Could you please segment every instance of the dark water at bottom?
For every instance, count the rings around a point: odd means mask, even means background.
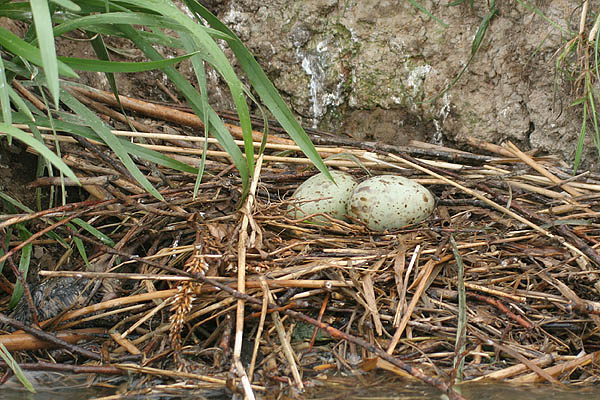
[[[424,384],[388,376],[381,379],[381,373],[377,378],[369,377],[365,380],[360,379],[354,380],[354,384],[350,384],[344,379],[333,385],[329,383],[322,386],[310,388],[303,398],[315,400],[352,399],[373,400],[391,400],[400,399],[404,400],[419,399],[442,399],[442,393],[436,389]],[[513,385],[502,383],[466,383],[456,387],[457,391],[468,400],[548,400],[552,399],[569,400],[600,400],[600,384],[596,386],[574,386],[563,388],[559,388],[549,385]]]
[[[365,376],[353,377],[331,377],[322,381],[316,380],[313,385],[296,398],[302,399],[323,400],[351,399],[364,400],[384,400],[443,399],[441,392],[426,385],[412,381],[407,381],[385,373],[373,373]],[[40,372],[25,372],[38,393],[28,393],[13,376],[5,385],[0,386],[0,400],[85,400],[115,395],[117,390],[93,386],[89,387],[88,376]],[[459,386],[460,393],[469,400],[583,400],[600,400],[600,384],[593,386],[571,386],[563,389],[548,385],[512,385],[500,383],[468,383]],[[163,392],[141,396],[125,397],[129,399],[159,399],[163,400],[186,399],[224,399],[231,398],[231,394],[224,390],[222,391],[184,391],[182,395],[168,394]],[[257,398],[277,399],[277,394],[271,393],[267,396],[256,391]],[[114,381],[116,387],[123,383],[122,377]]]

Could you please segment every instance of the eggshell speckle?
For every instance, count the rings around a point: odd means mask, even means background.
[[[339,171],[329,171],[336,182],[334,183],[322,173],[312,176],[299,186],[292,196],[293,204],[290,205],[289,209],[291,217],[297,219],[307,215],[319,213],[326,213],[337,219],[345,220],[345,215],[347,207],[347,203],[353,191],[357,184],[356,180],[349,174]],[[328,220],[321,216],[316,216],[313,220],[324,222]]]
[[[404,226],[420,222],[427,218],[433,212],[435,204],[434,198],[430,191],[418,183],[404,177],[391,175],[383,175],[371,178],[359,184],[355,189],[348,203],[347,214],[363,222],[372,230],[381,231],[398,229]]]

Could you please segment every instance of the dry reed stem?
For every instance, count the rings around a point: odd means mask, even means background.
[[[262,274],[259,278],[259,282],[263,293],[263,301],[261,309],[260,318],[255,337],[254,342],[254,346],[251,361],[248,370],[249,371],[248,375],[251,383],[252,382],[257,359],[260,342],[268,309],[269,296],[268,295],[268,286]]]
[[[571,187],[569,183],[564,183],[557,177],[551,173],[545,168],[517,148],[514,144],[510,142],[505,143],[505,147],[509,149],[513,154],[522,160],[528,165],[554,183],[559,185],[566,191],[570,194],[575,197],[583,195],[582,193],[576,189]]]
[[[489,373],[473,379],[469,382],[488,381],[501,381],[512,377],[520,374],[529,370],[528,366],[524,364],[518,364],[496,371]],[[556,357],[552,354],[546,354],[539,358],[531,361],[531,362],[540,367],[544,367],[549,365],[555,361]]]
[[[278,311],[275,311],[270,314],[279,338],[281,347],[290,369],[294,380],[295,386],[298,390],[304,390],[304,385],[298,369],[293,350],[290,343]],[[268,287],[265,287],[267,297],[270,303],[274,304],[274,299],[272,294]]]
[[[13,333],[5,335],[0,335],[0,344],[4,345],[8,351],[13,351],[18,350],[22,351],[27,350],[38,350],[59,347],[46,341],[40,339],[28,333]],[[90,340],[96,335],[101,335],[106,333],[106,330],[102,328],[86,328],[82,329],[56,333],[56,337],[68,343],[78,343],[85,340]]]
[[[470,332],[474,334],[474,335],[485,343],[491,344],[498,349],[502,351],[506,352],[527,366],[531,370],[540,377],[551,383],[561,386],[563,386],[562,383],[557,380],[551,375],[541,368],[536,364],[527,359],[509,345],[505,345],[486,337],[482,334],[478,332],[474,329]]]
[[[246,249],[248,245],[254,246],[253,240],[249,242],[248,229],[248,225],[255,225],[251,222],[255,195],[263,160],[262,152],[257,159],[250,188],[249,193],[240,211],[242,215],[238,246],[237,282],[240,293],[246,293]],[[245,395],[248,399],[253,399],[254,396],[249,385],[250,381],[240,361],[243,338],[245,303],[243,299],[238,299],[236,313],[236,324],[233,359],[237,374],[241,379]]]
[[[112,339],[119,345],[125,349],[131,354],[138,355],[143,353],[133,344],[127,339],[122,337],[121,335],[116,332],[110,332],[109,334]]]
[[[432,272],[435,265],[434,260],[429,260],[423,268],[423,273],[418,286],[407,308],[399,325],[394,334],[389,346],[388,345],[387,353],[392,355],[398,343],[403,332],[406,327],[418,302],[426,287],[428,279]]]
[[[132,364],[125,364],[122,363],[113,365],[118,368],[127,371],[138,372],[150,375],[177,378],[198,380],[204,382],[213,383],[223,387],[225,387],[227,383],[226,379],[221,379],[203,375],[178,371],[174,371],[148,367],[143,367]],[[264,391],[267,389],[263,386],[257,385],[252,385],[252,390]]]
[[[103,247],[87,233],[66,231],[85,241],[88,250],[121,257],[117,272],[83,271],[77,263],[68,271],[41,271],[50,279],[116,280],[130,295],[112,300],[93,300],[88,307],[77,305],[62,316],[62,327],[96,323],[112,318],[113,339],[103,339],[107,356],[142,352],[149,367],[161,365],[169,351],[161,351],[169,332],[167,300],[177,292],[168,286],[206,282],[193,290],[188,312],[182,314],[182,361],[201,368],[217,367],[205,375],[218,376],[222,388],[227,367],[233,370],[232,388],[253,396],[249,381],[268,374],[276,382],[299,381],[296,375],[268,370],[268,360],[258,364],[259,355],[272,350],[276,328],[267,314],[277,312],[310,323],[329,333],[327,345],[334,349],[338,364],[319,363],[317,368],[351,369],[359,355],[377,354],[380,365],[384,359],[432,384],[437,381],[410,367],[418,364],[430,374],[452,376],[457,308],[456,280],[446,242],[449,235],[455,236],[465,270],[468,312],[467,349],[464,353],[467,376],[517,377],[533,370],[544,375],[542,368],[575,360],[573,353],[598,348],[594,319],[600,308],[596,299],[599,270],[576,250],[584,250],[592,260],[600,242],[598,233],[600,177],[592,172],[574,177],[556,168],[556,159],[519,154],[491,144],[476,144],[501,156],[491,157],[416,143],[405,150],[420,157],[416,162],[393,151],[376,156],[369,151],[394,149],[319,134],[318,151],[325,155],[349,153],[378,173],[400,173],[427,185],[441,203],[435,215],[424,223],[394,232],[370,232],[360,225],[331,220],[331,226],[317,226],[286,218],[289,194],[314,171],[303,168],[309,163],[287,139],[275,143],[270,136],[250,210],[235,217],[240,180],[224,152],[214,152],[216,142],[211,138],[205,177],[197,200],[192,199],[193,176],[159,167],[164,180],[143,164],[140,168],[167,199],[163,204],[145,195],[127,195],[138,189],[126,181],[115,166],[100,162],[62,136],[65,159],[78,175],[100,184],[85,187],[107,201],[78,203],[30,215],[0,215],[0,228],[22,223],[51,224],[50,219],[76,215],[128,248],[127,252]],[[122,131],[119,135],[154,141],[155,149],[190,163],[198,163],[197,147],[204,139],[158,133],[138,134]],[[235,323],[244,320],[242,328],[235,327],[236,339],[249,334],[255,342],[249,370],[232,358],[230,317],[238,302],[246,302]],[[200,233],[205,249],[200,253],[214,277],[205,281],[179,268],[195,249],[194,235]],[[562,377],[548,370],[544,377],[564,380],[597,375],[595,364],[579,360],[567,366]],[[324,351],[318,344],[294,363],[305,381],[314,380],[311,357]],[[302,345],[293,343],[282,322],[280,343],[295,346],[285,354],[286,359],[311,346],[316,331],[313,327]],[[331,161],[362,180],[366,175],[356,164],[340,159]],[[39,236],[27,242],[12,235],[9,250],[23,245],[48,246]],[[515,368],[490,374],[492,357]],[[191,226],[186,219],[195,213],[203,213],[199,230]],[[545,350],[558,354],[548,365],[537,362]],[[277,292],[278,304],[266,301],[267,291]],[[282,157],[278,151],[293,151],[299,155]],[[244,280],[236,276],[235,269],[244,269]],[[56,181],[40,180],[35,184],[61,184]],[[573,198],[564,188],[584,194]],[[172,375],[170,379],[182,382],[186,377]],[[53,319],[41,323],[50,330]],[[385,335],[393,330],[395,342]],[[164,190],[168,181],[176,188]],[[232,291],[241,286],[246,294]],[[66,228],[55,226],[63,236]],[[383,350],[392,347],[393,357]]]
[[[600,357],[600,350],[589,354],[579,356],[572,360],[543,369],[545,373],[551,376],[558,376],[562,374],[570,375],[575,369],[583,367],[591,363],[599,362]],[[541,382],[540,377],[537,373],[530,373],[510,380],[511,383],[516,383],[520,384]]]

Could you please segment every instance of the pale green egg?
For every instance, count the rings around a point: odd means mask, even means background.
[[[292,202],[288,209],[290,217],[298,219],[308,215],[320,213],[327,214],[337,219],[346,220],[345,214],[347,207],[347,203],[358,182],[349,174],[339,171],[330,171],[335,183],[322,173],[313,176],[308,179],[299,186],[292,196]],[[327,219],[321,216],[316,216],[313,221],[325,222]]]
[[[347,207],[347,214],[352,217],[364,223],[370,229],[378,231],[395,230],[405,226],[423,221],[432,214],[435,206],[435,200],[430,191],[418,183],[404,177],[392,175],[380,175],[366,180],[357,186],[349,200]]]

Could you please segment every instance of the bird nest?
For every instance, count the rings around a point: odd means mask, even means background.
[[[391,232],[371,232],[363,225],[328,218],[328,223],[316,224],[289,216],[290,193],[316,172],[293,141],[271,134],[263,154],[259,157],[249,197],[243,198],[241,180],[227,155],[210,139],[203,178],[194,197],[195,175],[146,164],[138,165],[166,200],[160,201],[145,192],[119,167],[119,162],[97,144],[58,135],[64,161],[75,171],[91,198],[35,213],[1,216],[0,226],[6,233],[12,225],[26,223],[34,233],[25,240],[13,230],[4,260],[17,269],[11,260],[30,245],[45,249],[49,257],[33,261],[24,298],[9,317],[6,305],[11,292],[6,290],[0,317],[7,331],[0,340],[17,357],[22,368],[96,373],[98,382],[102,376],[135,374],[140,380],[129,381],[128,394],[168,393],[173,390],[228,390],[258,397],[267,390],[302,389],[340,371],[355,374],[379,368],[423,380],[457,398],[462,397],[450,389],[457,377],[468,382],[490,379],[519,383],[548,382],[598,382],[600,259],[599,255],[600,175],[589,172],[574,176],[556,158],[523,152],[510,142],[500,146],[471,140],[469,152],[420,143],[402,147],[362,142],[321,133],[310,135],[329,168],[344,170],[360,180],[379,174],[403,175],[426,186],[437,198],[435,213],[424,222]],[[191,165],[199,165],[204,139],[170,127],[163,132],[139,123],[136,132],[116,131],[120,135]],[[58,178],[38,178],[31,186],[62,185]],[[44,235],[53,231],[70,249],[65,256],[63,245]],[[102,101],[101,93],[91,92],[86,95]],[[135,112],[145,113],[143,102]],[[184,110],[162,115],[181,115]]]

